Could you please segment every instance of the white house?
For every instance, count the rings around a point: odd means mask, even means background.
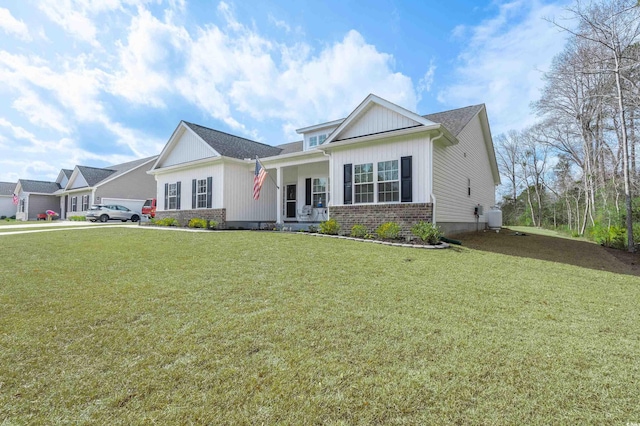
[[[0,217],[10,217],[16,215],[16,206],[13,202],[13,197],[17,183],[4,182],[0,182]]]
[[[255,227],[264,222],[282,224],[313,223],[333,218],[341,225],[342,232],[349,233],[353,225],[362,224],[372,231],[380,224],[390,221],[398,222],[407,236],[411,226],[421,220],[435,222],[448,233],[485,227],[485,213],[495,202],[495,187],[500,181],[485,105],[478,105],[422,116],[370,94],[347,118],[298,129],[303,141],[276,146],[270,146],[183,121],[179,124],[150,171],[156,177],[158,205],[157,217],[176,217],[183,223],[194,217],[216,220],[220,227]],[[253,199],[253,181],[256,156],[272,178],[265,181],[258,201]]]

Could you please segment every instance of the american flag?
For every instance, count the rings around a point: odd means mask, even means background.
[[[14,205],[18,205],[19,201],[18,197],[14,192],[13,194],[13,200],[12,200]]]
[[[258,200],[260,195],[261,188],[265,179],[266,179],[267,173],[265,169],[256,157],[256,162],[254,178],[253,195],[254,200]]]

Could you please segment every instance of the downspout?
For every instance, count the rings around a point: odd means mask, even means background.
[[[439,133],[436,137],[431,139],[431,143],[429,148],[429,152],[430,158],[429,157],[431,178],[430,181],[431,188],[430,195],[432,202],[433,206],[432,211],[432,222],[435,226],[436,222],[436,211],[437,201],[435,196],[433,192],[433,178],[434,174],[433,169],[433,150],[434,142],[442,138],[445,134],[440,130]]]
[[[332,205],[332,183],[333,163],[333,159],[331,154],[327,154],[327,152],[323,150],[320,149],[324,156],[329,158],[329,166],[328,187],[328,191],[327,208],[326,206],[327,214],[326,219],[329,220],[330,218],[330,208]]]

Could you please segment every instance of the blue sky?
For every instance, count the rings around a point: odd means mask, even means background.
[[[0,182],[24,179],[54,180],[60,169],[83,165],[100,167],[158,154],[182,119],[273,145],[300,140],[294,129],[344,117],[371,92],[421,114],[425,114],[485,102],[494,136],[513,128],[519,129],[536,121],[528,105],[536,99],[553,56],[563,48],[565,36],[543,18],[562,18],[567,1],[522,0],[502,1],[326,1],[64,0],[0,0]]]

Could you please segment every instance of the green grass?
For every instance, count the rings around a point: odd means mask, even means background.
[[[116,228],[0,236],[3,252],[0,277],[0,423],[17,424],[462,424],[620,424],[639,422],[638,385],[640,381],[638,302],[640,298],[640,277],[516,255],[463,246],[447,250],[419,250],[295,234],[253,232],[189,233]],[[527,244],[528,239],[503,236],[504,243]]]

